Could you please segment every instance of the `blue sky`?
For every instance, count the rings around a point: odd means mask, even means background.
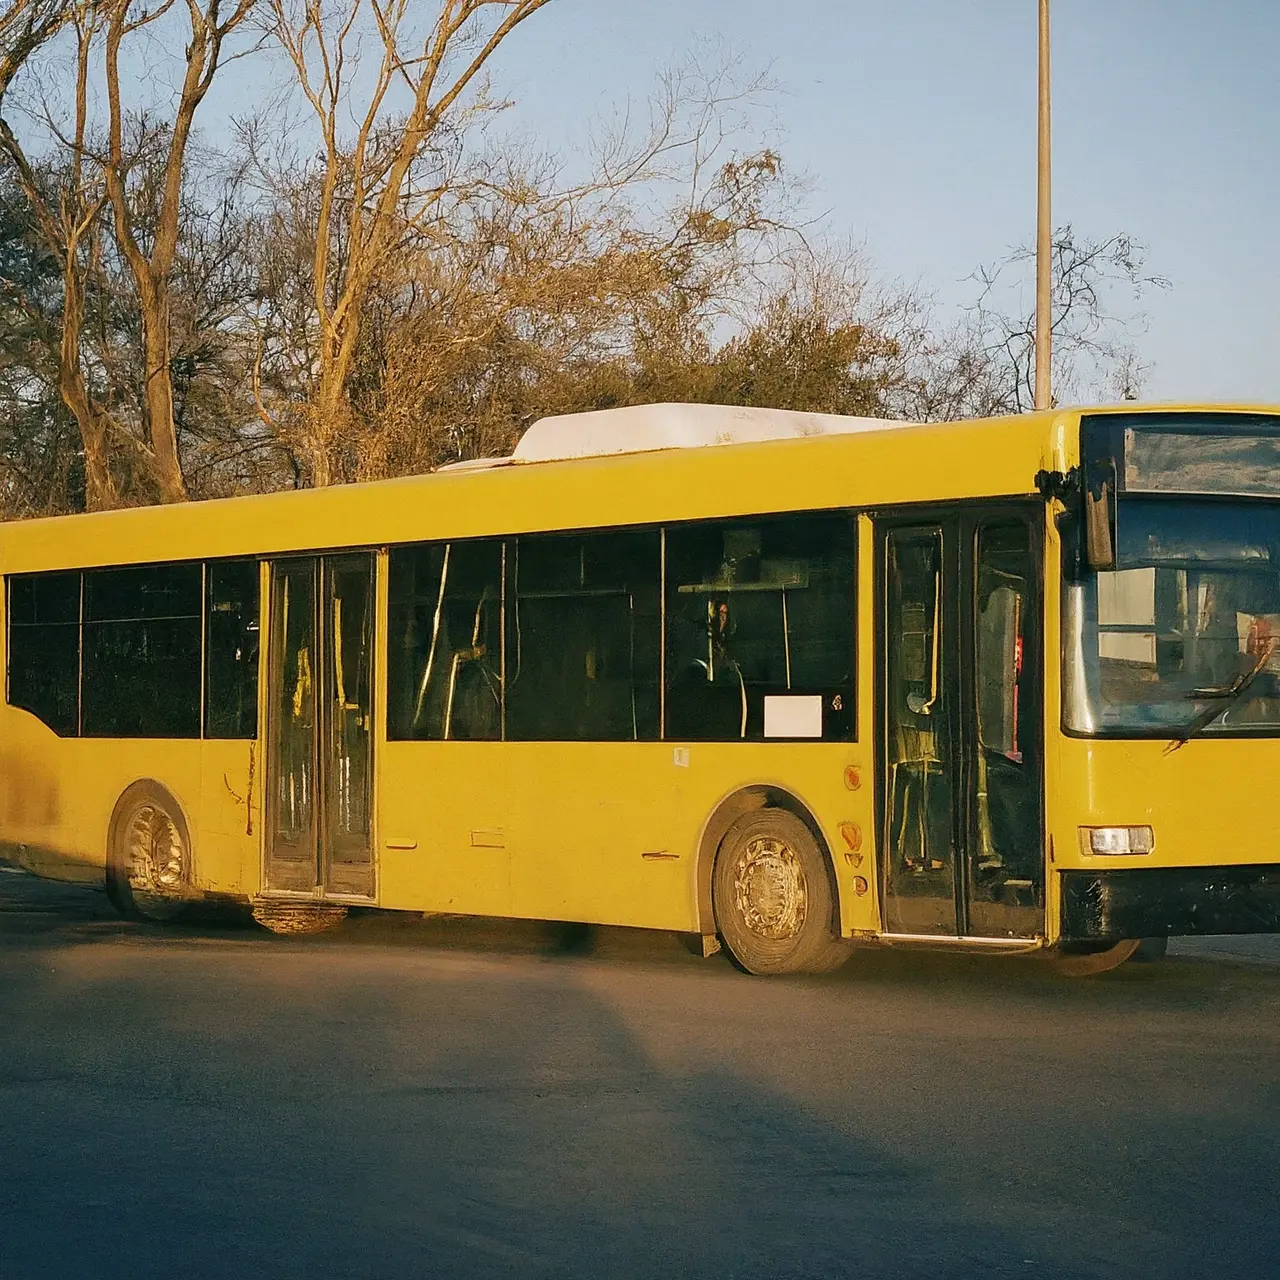
[[[555,0],[517,33],[494,72],[498,89],[516,99],[520,128],[553,148],[578,135],[585,119],[627,99],[644,100],[660,70],[701,41],[724,38],[754,66],[769,67],[782,93],[778,101],[784,156],[812,179],[814,204],[838,231],[864,240],[870,260],[884,274],[924,283],[953,304],[973,293],[964,277],[1034,234],[1036,0],[695,0]],[[1143,303],[1151,324],[1139,344],[1153,366],[1146,388],[1148,398],[1280,401],[1280,251],[1277,247],[1280,8],[1273,0],[1054,0],[1054,213],[1090,236],[1125,230],[1149,246],[1148,266],[1174,283]]]

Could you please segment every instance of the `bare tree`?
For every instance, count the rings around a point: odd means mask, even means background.
[[[25,12],[0,19],[0,37],[13,32],[14,66],[0,58],[0,75],[13,75],[45,41],[67,26],[74,34],[74,69],[67,120],[37,94],[35,109],[40,134],[54,138],[54,158],[30,157],[8,119],[0,117],[0,147],[31,210],[38,234],[59,265],[63,291],[57,363],[59,393],[78,424],[83,444],[86,504],[102,509],[141,497],[172,501],[186,498],[174,411],[171,288],[178,257],[183,188],[195,114],[219,65],[227,36],[244,22],[255,0],[238,0],[225,12],[224,0],[184,0],[188,26],[183,77],[172,119],[165,120],[123,100],[119,58],[124,41],[183,11],[174,0],[161,0],[148,8],[134,0],[68,0],[56,8],[49,0],[26,0]],[[104,285],[114,256],[124,265],[137,315],[141,372],[136,397],[122,392],[123,363],[102,329],[95,347],[87,327],[92,282]],[[105,139],[94,115],[94,86],[101,80],[106,88]]]
[[[781,254],[804,247],[792,223],[795,199],[777,152],[761,142],[759,121],[769,87],[732,62],[693,56],[662,78],[646,112],[633,110],[593,129],[587,149],[569,158],[539,154],[507,134],[485,147],[483,107],[457,116],[439,132],[416,179],[431,176],[430,200],[396,212],[396,247],[371,274],[361,307],[362,323],[346,374],[342,425],[326,441],[330,481],[396,474],[505,449],[537,415],[657,398],[707,399],[716,381],[716,353],[729,335],[751,328],[778,287]],[[263,235],[260,386],[264,426],[296,448],[300,478],[312,476],[316,424],[312,411],[323,342],[308,265],[315,262],[325,173],[270,154],[270,133],[255,125],[247,137],[267,181],[269,213]],[[331,257],[343,263],[351,242],[338,227]]]
[[[1132,339],[1146,321],[1141,314],[1121,315],[1109,303],[1118,287],[1137,302],[1149,288],[1168,289],[1170,281],[1146,270],[1146,248],[1129,234],[1118,233],[1102,239],[1081,238],[1070,223],[1056,229],[1052,241],[1052,295],[1053,383],[1064,396],[1117,393],[1123,398],[1136,399],[1144,371]],[[1009,277],[1020,277],[1034,262],[1034,250],[1024,246],[994,265],[980,268],[973,278],[982,288],[971,312],[977,345],[991,358],[1002,403],[990,405],[1005,412],[1024,412],[1034,405],[1034,311],[1010,309]]]
[[[0,452],[0,507],[23,514],[75,505],[78,485],[90,507],[372,478],[506,450],[536,416],[666,399],[938,419],[1019,411],[1030,403],[1032,324],[1018,289],[1030,256],[1023,250],[977,273],[978,300],[950,324],[939,324],[927,295],[874,278],[860,253],[802,219],[803,197],[762,123],[770,87],[730,60],[708,69],[697,55],[663,78],[648,107],[593,126],[584,152],[547,155],[490,124],[500,109],[483,78],[495,52],[542,0],[143,0],[0,0]],[[1131,395],[1143,373],[1133,336],[1141,321],[1116,301],[1168,283],[1146,271],[1141,247],[1124,235],[1093,243],[1063,227],[1055,239],[1056,385]],[[277,49],[291,73],[229,148],[200,136],[195,121],[219,66],[265,42]],[[171,106],[138,100],[125,86],[129,50],[173,48],[175,31],[186,37]],[[6,89],[35,56],[22,140]]]
[[[924,422],[1027,412],[1034,404],[1034,313],[1030,283],[1035,251],[1023,246],[996,263],[979,268],[971,278],[979,288],[976,300],[958,317],[940,321],[929,296],[906,291],[892,327],[902,354],[899,375],[889,391],[888,406],[895,415]],[[1150,289],[1167,290],[1171,282],[1146,268],[1144,245],[1122,232],[1100,240],[1081,236],[1068,224],[1056,230],[1052,241],[1053,383],[1059,399],[1136,399],[1146,372],[1136,341],[1147,323],[1145,315],[1135,307]]]
[[[102,173],[114,220],[115,237],[132,274],[141,316],[144,358],[143,402],[147,432],[160,496],[165,501],[185,500],[187,493],[178,448],[171,363],[171,281],[177,257],[184,172],[196,112],[208,92],[220,64],[226,39],[246,20],[255,0],[186,0],[190,36],[185,48],[185,70],[167,140],[156,203],[145,248],[138,232],[138,211],[128,184],[133,161],[125,146],[127,113],[121,97],[119,59],[124,40],[164,19],[176,1],[168,0],[146,8],[132,0],[105,0],[105,78],[109,111],[108,148]]]
[[[83,495],[82,452],[76,423],[64,406],[58,391],[57,362],[62,296],[60,268],[36,230],[27,200],[9,174],[0,175],[0,513],[7,515],[56,514],[79,507]]]
[[[75,34],[75,67],[72,97],[72,120],[67,130],[54,126],[54,133],[67,145],[67,162],[60,172],[39,171],[28,157],[8,119],[0,116],[0,143],[15,175],[16,184],[25,196],[41,239],[58,263],[63,289],[61,323],[56,345],[57,382],[62,399],[78,423],[82,439],[87,503],[92,510],[118,505],[119,492],[110,464],[112,425],[110,412],[100,397],[94,395],[84,368],[82,346],[88,276],[96,270],[101,250],[99,216],[107,198],[88,155],[90,54],[103,20],[91,0],[75,0],[60,9],[58,28],[70,24]],[[30,315],[34,316],[40,308],[24,297]]]
[[[72,18],[78,7],[74,0],[9,0],[0,11],[0,100],[4,96],[18,72],[25,66],[33,54],[61,31]]]
[[[321,176],[315,211],[313,301],[319,330],[314,378],[300,438],[313,484],[328,484],[335,478],[333,454],[349,425],[349,382],[367,306],[379,274],[409,232],[423,221],[452,189],[444,147],[465,114],[487,108],[480,78],[489,59],[514,30],[549,0],[443,0],[425,30],[415,21],[413,0],[343,0],[332,8],[317,0],[267,0],[271,32],[288,57],[320,131]],[[361,42],[372,36],[379,51],[378,67],[364,85],[355,80]],[[343,130],[348,117],[356,121],[353,136]]]

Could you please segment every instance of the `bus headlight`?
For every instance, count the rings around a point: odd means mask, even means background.
[[[1128,827],[1080,827],[1080,836],[1083,853],[1095,855],[1143,855],[1151,853],[1154,846],[1153,829],[1149,826],[1132,826]]]

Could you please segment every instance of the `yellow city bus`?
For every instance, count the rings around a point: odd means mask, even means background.
[[[394,481],[6,524],[0,529],[6,693],[0,712],[0,838],[6,858],[40,875],[103,884],[121,911],[167,919],[200,898],[239,898],[276,931],[320,928],[353,906],[642,927],[683,932],[753,973],[819,972],[841,964],[856,941],[1050,952],[1068,969],[1097,972],[1170,935],[1280,930],[1280,827],[1268,800],[1280,754],[1280,411],[1192,408],[1072,410],[933,426],[715,406],[657,405],[543,419],[510,456]]]

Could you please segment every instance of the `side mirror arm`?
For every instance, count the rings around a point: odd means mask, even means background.
[[[1084,558],[1089,568],[1095,570],[1114,569],[1116,562],[1115,477],[1086,485],[1080,467],[1072,467],[1067,472],[1040,470],[1034,478],[1035,486],[1045,500],[1058,499],[1069,512],[1080,511],[1084,531],[1083,546]]]

